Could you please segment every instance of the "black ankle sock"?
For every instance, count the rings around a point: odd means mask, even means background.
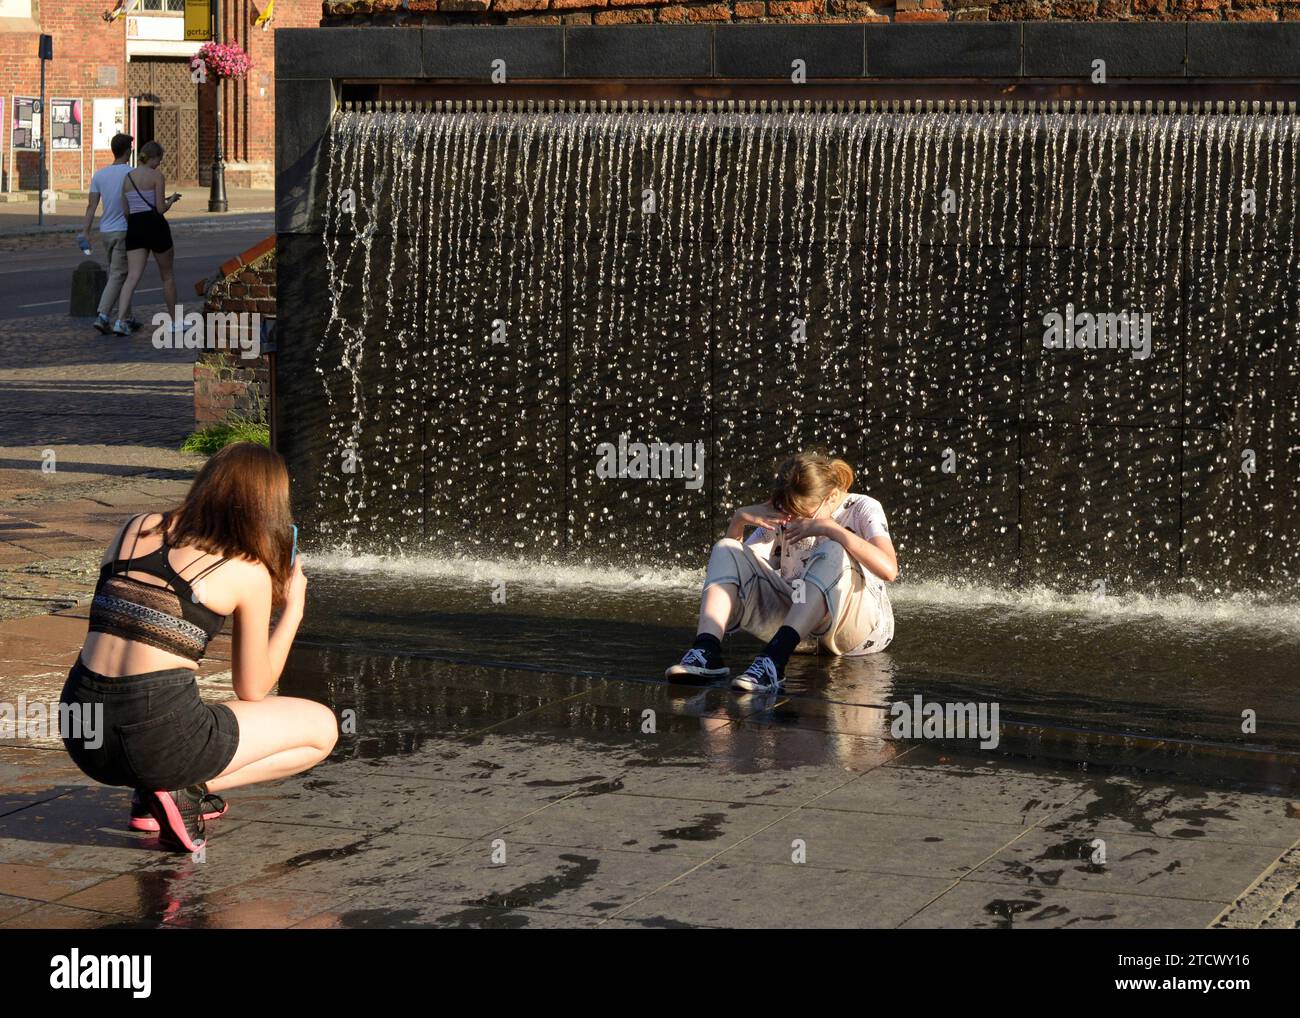
[[[790,656],[801,641],[801,635],[790,626],[782,626],[763,650],[762,656],[766,656],[772,660],[779,673],[783,673]]]
[[[692,646],[694,648],[703,650],[709,658],[721,657],[721,643],[718,637],[712,635],[707,633],[701,633],[696,636]]]

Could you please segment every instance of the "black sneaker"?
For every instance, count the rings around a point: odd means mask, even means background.
[[[144,326],[142,322],[133,317],[125,321],[132,334],[138,331]]]
[[[732,680],[731,687],[735,691],[749,693],[780,693],[783,688],[783,679],[774,662],[769,657],[759,656],[746,671]]]
[[[157,833],[160,829],[158,822],[153,816],[140,792],[136,791],[133,795],[130,807],[130,817],[128,825],[130,829],[144,832]],[[205,822],[217,819],[226,813],[229,804],[217,793],[208,793],[204,796],[202,817]]]
[[[665,677],[670,680],[691,677],[698,679],[710,679],[726,677],[730,672],[720,654],[697,647],[694,647],[687,651],[680,662],[669,667],[665,673]]]
[[[195,852],[205,844],[204,800],[207,793],[205,785],[195,785],[180,790],[142,792],[142,799],[159,825],[159,839],[164,848],[180,852]]]

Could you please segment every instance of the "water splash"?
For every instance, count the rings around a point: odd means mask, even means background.
[[[1300,328],[1296,204],[1300,143],[1296,116],[1262,114],[945,112],[904,114],[818,109],[751,111],[699,106],[678,110],[341,111],[332,126],[326,158],[329,318],[314,361],[327,405],[326,447],[355,450],[354,465],[332,451],[316,481],[320,539],[356,550],[449,548],[460,554],[694,566],[734,505],[763,498],[764,478],[780,452],[815,443],[860,465],[862,486],[885,504],[908,578],[989,580],[1074,589],[1098,579],[1114,590],[1171,582],[1207,593],[1292,585],[1300,570]],[[591,449],[626,432],[643,441],[705,441],[711,470],[706,489],[594,478]],[[1067,305],[1101,311],[1149,309],[1159,326],[1151,358],[1137,362],[1124,351],[1045,351],[1040,320]],[[1240,469],[1247,449],[1259,468]],[[959,469],[941,468],[950,449]]]

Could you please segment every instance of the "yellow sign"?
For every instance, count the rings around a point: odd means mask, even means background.
[[[185,0],[184,22],[185,32],[185,41],[207,41],[212,38],[211,25],[211,0]]]

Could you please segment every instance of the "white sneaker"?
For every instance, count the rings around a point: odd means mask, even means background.
[[[751,693],[775,693],[783,690],[783,684],[775,665],[769,657],[763,656],[755,659],[749,668],[732,680],[731,686],[733,690]]]

